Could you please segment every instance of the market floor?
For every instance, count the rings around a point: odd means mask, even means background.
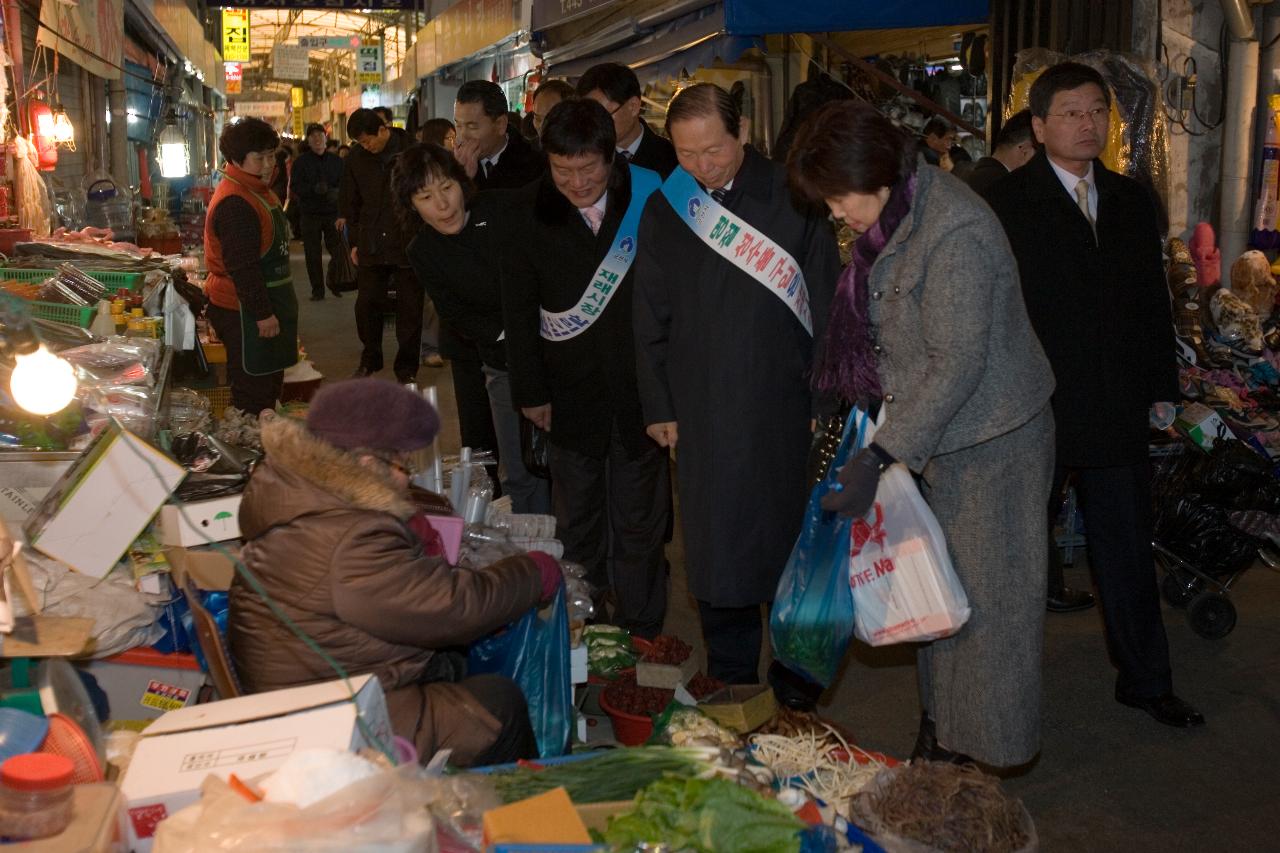
[[[1165,607],[1177,692],[1202,710],[1209,723],[1202,729],[1183,731],[1160,726],[1143,713],[1117,704],[1112,697],[1114,673],[1108,662],[1098,610],[1047,617],[1043,751],[1031,771],[1006,781],[1008,789],[1023,799],[1036,820],[1043,851],[1280,850],[1280,810],[1276,807],[1280,768],[1280,576],[1259,565],[1245,575],[1231,595],[1240,615],[1235,631],[1221,641],[1204,640],[1192,632],[1182,612]],[[824,698],[819,711],[855,732],[863,746],[902,757],[910,753],[918,719],[913,651],[907,648],[870,649],[861,645],[852,653],[836,686]],[[331,379],[348,376],[360,359],[353,318],[354,294],[308,303],[299,243],[295,243],[294,274],[301,295],[301,340],[318,369]],[[685,586],[683,547],[678,531],[668,553],[672,568],[671,603],[665,629],[702,650],[696,610]],[[448,370],[421,369],[419,384],[438,384],[444,452],[457,452],[458,431]],[[1083,587],[1089,583],[1084,568],[1068,569],[1068,582]],[[389,363],[396,343],[389,329],[384,340]]]

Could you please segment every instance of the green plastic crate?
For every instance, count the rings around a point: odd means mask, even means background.
[[[140,289],[145,278],[144,273],[115,271],[81,270],[89,277],[106,285],[111,293],[122,288],[134,291]],[[58,274],[55,270],[8,268],[0,268],[0,279],[14,280],[26,283],[39,283]]]
[[[27,302],[33,316],[39,319],[87,328],[91,325],[96,313],[96,306],[84,306],[36,301]]]

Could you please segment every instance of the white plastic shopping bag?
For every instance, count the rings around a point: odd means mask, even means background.
[[[953,568],[941,528],[921,494],[905,465],[899,463],[890,466],[881,476],[872,510],[863,518],[854,522],[850,537],[849,577],[855,608],[855,636],[873,646],[934,640],[956,633],[971,615],[966,596]]]

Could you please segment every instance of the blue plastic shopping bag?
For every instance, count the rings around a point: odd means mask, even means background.
[[[564,589],[562,585],[553,600],[547,618],[541,617],[538,608],[533,608],[506,629],[482,639],[471,646],[468,659],[468,674],[496,673],[512,678],[521,688],[526,698],[531,722],[537,740],[540,758],[548,758],[563,755],[567,750],[573,714],[568,621]]]
[[[780,579],[771,613],[770,630],[775,660],[824,687],[833,681],[854,631],[854,606],[848,576],[850,534],[852,520],[821,509],[820,501],[836,481],[836,471],[866,444],[870,424],[866,412],[854,408],[847,417],[841,443],[826,475],[811,492],[802,529]]]

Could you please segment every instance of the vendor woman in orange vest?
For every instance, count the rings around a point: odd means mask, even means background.
[[[277,133],[261,119],[247,118],[226,127],[219,140],[219,150],[227,162],[207,213],[204,236],[207,269],[206,294],[210,301],[206,316],[226,347],[232,406],[254,416],[275,406],[283,386],[283,370],[297,362],[297,304],[290,269],[288,224],[279,200],[269,187],[276,165]]]

